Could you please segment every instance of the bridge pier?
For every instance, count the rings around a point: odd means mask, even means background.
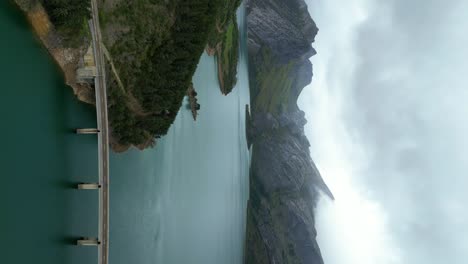
[[[77,129],[76,130],[76,134],[97,134],[101,131],[99,129],[95,128],[79,128]]]
[[[82,237],[84,238],[79,239],[76,241],[76,245],[81,246],[97,246],[101,244],[101,242],[96,238]]]
[[[76,188],[82,190],[94,190],[102,188],[100,187],[102,186],[98,183],[80,183],[78,184],[77,184]]]

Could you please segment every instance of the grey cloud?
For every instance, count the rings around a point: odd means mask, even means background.
[[[389,212],[394,235],[403,250],[405,263],[466,263],[468,252],[461,250],[468,240],[457,235],[467,223],[468,212],[463,208],[447,209],[449,202],[468,202],[468,195],[465,189],[468,184],[468,164],[459,158],[468,156],[468,150],[462,147],[462,140],[466,146],[468,115],[458,120],[460,112],[466,114],[466,95],[463,91],[468,83],[467,75],[460,75],[460,69],[468,73],[468,62],[458,60],[457,55],[466,58],[468,46],[462,51],[454,49],[453,43],[463,40],[449,30],[455,26],[449,19],[462,10],[468,12],[468,5],[455,1],[420,1],[387,1],[383,9],[379,4],[373,5],[371,16],[360,28],[354,43],[357,56],[359,60],[351,95],[354,111],[349,112],[349,127],[359,124],[360,139],[374,154],[364,177],[369,186],[374,190],[373,195]],[[460,223],[454,223],[453,217],[462,218]],[[383,19],[392,23],[379,23]],[[465,132],[461,136],[456,130]]]
[[[418,264],[464,264],[468,257],[468,123],[468,2],[460,0],[447,1],[437,0],[396,0],[390,1],[376,0],[366,7],[370,17],[357,30],[352,40],[353,46],[352,51],[356,57],[352,83],[342,88],[341,95],[346,98],[344,121],[357,142],[371,154],[368,165],[361,175],[357,175],[370,191],[372,197],[384,207],[390,218],[390,230],[403,254],[403,263]],[[333,83],[341,72],[330,69],[328,83]],[[331,67],[340,62],[340,58],[335,57],[329,62]],[[316,21],[322,33],[321,21]],[[341,1],[335,1],[338,9]],[[332,19],[322,21],[332,23]],[[318,57],[322,51],[318,48]]]

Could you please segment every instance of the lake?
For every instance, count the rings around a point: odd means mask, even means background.
[[[241,53],[237,87],[227,96],[221,95],[217,80],[215,59],[204,54],[201,58],[193,80],[201,108],[198,119],[195,123],[185,102],[167,135],[158,141],[156,148],[143,151],[131,150],[122,154],[112,154],[110,158],[110,204],[110,263],[162,263],[166,264],[193,263],[242,263],[245,231],[246,207],[248,196],[249,153],[245,135],[245,105],[249,103],[249,93],[247,67],[245,8],[241,7],[238,14],[241,33]],[[95,109],[74,99],[71,88],[64,85],[63,77],[45,50],[35,38],[21,13],[5,1],[0,2],[0,31],[4,35],[0,44],[0,75],[2,79],[0,105],[3,120],[0,131],[3,142],[0,154],[0,173],[2,181],[0,196],[0,243],[1,263],[43,263],[52,264],[97,263],[97,249],[90,247],[83,248],[72,245],[77,236],[97,236],[97,193],[92,191],[79,191],[72,189],[76,182],[97,181],[97,140],[95,136],[75,135],[74,128],[96,126]]]

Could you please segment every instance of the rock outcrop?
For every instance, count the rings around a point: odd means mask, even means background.
[[[249,0],[247,6],[248,36],[252,98],[252,115],[248,128],[249,141],[253,144],[253,151],[250,181],[250,198],[248,207],[247,234],[245,262],[249,264],[274,263],[293,263],[324,264],[316,239],[314,207],[321,191],[333,199],[332,194],[322,179],[319,172],[311,159],[309,150],[310,144],[304,133],[304,126],[307,122],[303,113],[297,106],[297,99],[303,88],[312,81],[312,65],[308,59],[316,53],[311,45],[318,30],[309,14],[304,0]],[[268,68],[280,68],[286,65],[291,65],[284,78],[288,78],[290,86],[288,95],[270,94],[269,102],[278,102],[287,106],[276,112],[267,111],[255,107],[259,96],[265,96],[265,92],[260,93],[257,89],[269,89],[259,87],[262,81],[256,73],[258,68],[265,68],[265,63],[269,63]],[[272,59],[265,60],[262,50],[269,49]],[[275,106],[268,109],[277,109]],[[285,98],[274,98],[280,96]]]
[[[95,104],[95,100],[94,89],[88,84],[83,82],[79,83],[77,81],[78,78],[77,73],[78,68],[83,66],[82,59],[88,49],[88,45],[83,45],[73,48],[66,48],[63,42],[63,39],[50,20],[49,16],[43,6],[39,1],[25,0],[15,0],[14,3],[24,12],[36,35],[60,68],[63,73],[66,84],[72,88],[74,93],[80,101],[90,104]]]
[[[248,43],[250,53],[254,54],[263,46],[268,45],[282,62],[287,62],[297,59],[307,59],[316,54],[316,51],[312,48],[311,43],[313,42],[318,29],[308,12],[306,3],[302,0],[249,0],[247,5],[249,38]]]

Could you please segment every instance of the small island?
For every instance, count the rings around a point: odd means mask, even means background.
[[[192,113],[193,117],[194,120],[196,121],[198,114],[198,109],[199,111],[201,107],[199,103],[198,104],[198,99],[195,97],[198,95],[193,86],[193,84],[192,84],[187,91],[187,94],[189,102],[189,107]]]

